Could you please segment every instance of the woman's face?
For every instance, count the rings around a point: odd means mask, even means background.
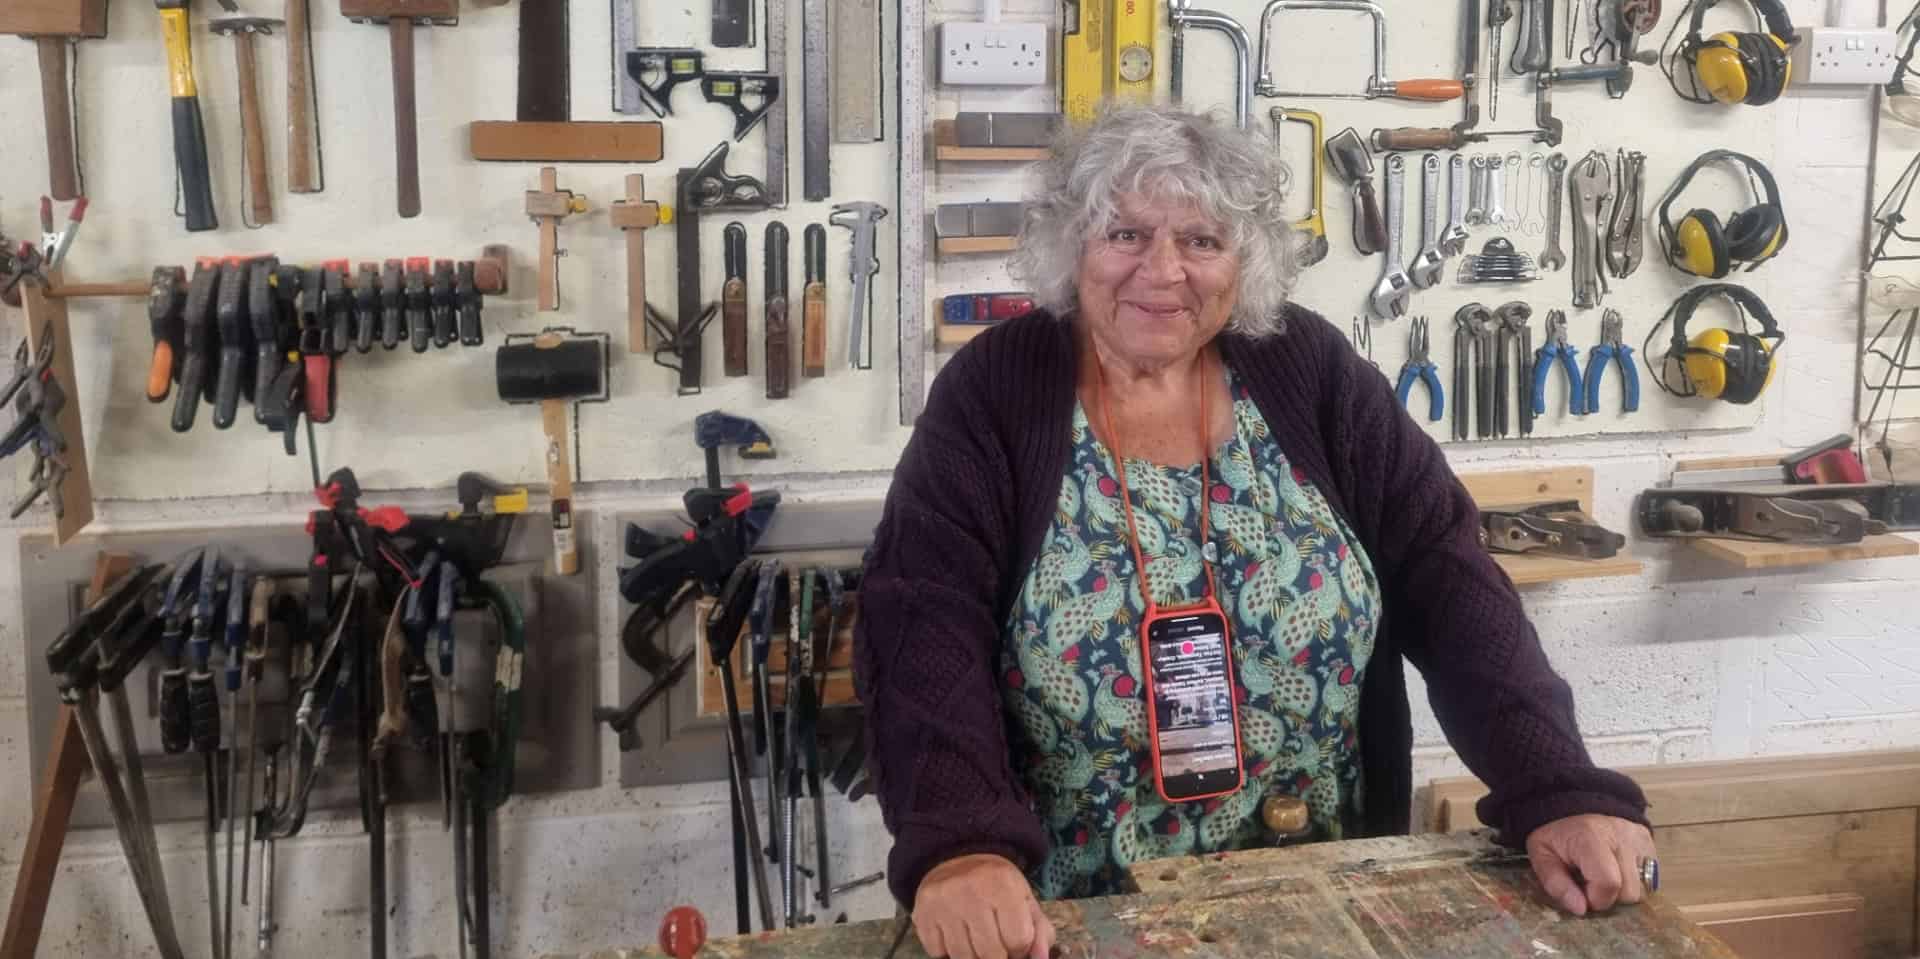
[[[1229,248],[1225,227],[1191,207],[1128,195],[1121,198],[1112,224],[1086,238],[1077,277],[1078,306],[1084,322],[1101,347],[1124,362],[1146,366],[1162,365],[1191,357],[1223,329],[1231,317],[1236,300],[1239,260],[1237,251]]]

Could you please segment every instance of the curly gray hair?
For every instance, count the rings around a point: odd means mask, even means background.
[[[1222,115],[1191,113],[1172,106],[1118,105],[1107,106],[1091,125],[1066,125],[1046,160],[1036,164],[1037,184],[1027,200],[1018,248],[1011,261],[1012,273],[1034,293],[1038,305],[1064,317],[1076,306],[1078,265],[1087,239],[1111,225],[1120,197],[1134,195],[1190,205],[1225,228],[1229,248],[1238,258],[1238,297],[1228,329],[1252,337],[1283,332],[1283,308],[1297,276],[1296,240],[1283,206],[1290,174],[1267,138],[1237,128]]]

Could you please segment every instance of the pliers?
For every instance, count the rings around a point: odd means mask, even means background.
[[[1590,350],[1588,363],[1585,373],[1586,409],[1589,413],[1598,412],[1601,379],[1610,359],[1619,367],[1624,378],[1622,413],[1637,412],[1640,392],[1638,375],[1634,361],[1632,348],[1623,341],[1623,318],[1616,310],[1609,308],[1603,313],[1600,342]]]
[[[1412,388],[1416,379],[1424,383],[1429,393],[1429,421],[1438,422],[1443,418],[1445,400],[1435,364],[1429,359],[1430,347],[1430,325],[1426,316],[1412,320],[1408,341],[1408,357],[1401,369],[1396,387],[1397,398],[1404,407],[1409,400]]]
[[[1586,414],[1586,395],[1578,360],[1578,351],[1567,342],[1567,320],[1564,311],[1554,310],[1548,313],[1543,344],[1535,354],[1532,388],[1532,404],[1535,415],[1544,415],[1546,408],[1546,384],[1554,362],[1558,361],[1568,380],[1568,405],[1570,413],[1577,416]]]

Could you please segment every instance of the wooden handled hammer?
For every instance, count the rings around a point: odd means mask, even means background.
[[[105,37],[107,30],[107,0],[37,0],[25,3],[8,2],[0,5],[0,34],[18,34],[35,42],[39,62],[52,198],[62,201],[73,200],[79,196],[78,173],[69,89],[69,44],[73,39]]]
[[[252,216],[255,223],[261,225],[270,224],[274,220],[271,190],[268,178],[266,146],[257,81],[257,69],[253,39],[254,35],[271,35],[274,29],[282,25],[282,21],[262,18],[237,17],[211,21],[208,28],[215,34],[232,36],[235,40],[240,102],[242,117],[242,134]]]

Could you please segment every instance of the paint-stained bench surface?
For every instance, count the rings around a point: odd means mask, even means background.
[[[1662,898],[1577,920],[1560,913],[1542,894],[1524,857],[1494,845],[1481,833],[1374,839],[1143,863],[1132,870],[1141,894],[1047,904],[1064,959],[1145,959],[1149,957],[1243,957],[1263,959],[1638,959],[1737,959],[1723,944],[1685,920]],[[715,940],[698,953],[700,959],[882,959],[897,928],[891,920]],[[613,949],[571,959],[617,959],[661,955],[657,950]],[[925,957],[910,933],[897,956],[905,959]]]

